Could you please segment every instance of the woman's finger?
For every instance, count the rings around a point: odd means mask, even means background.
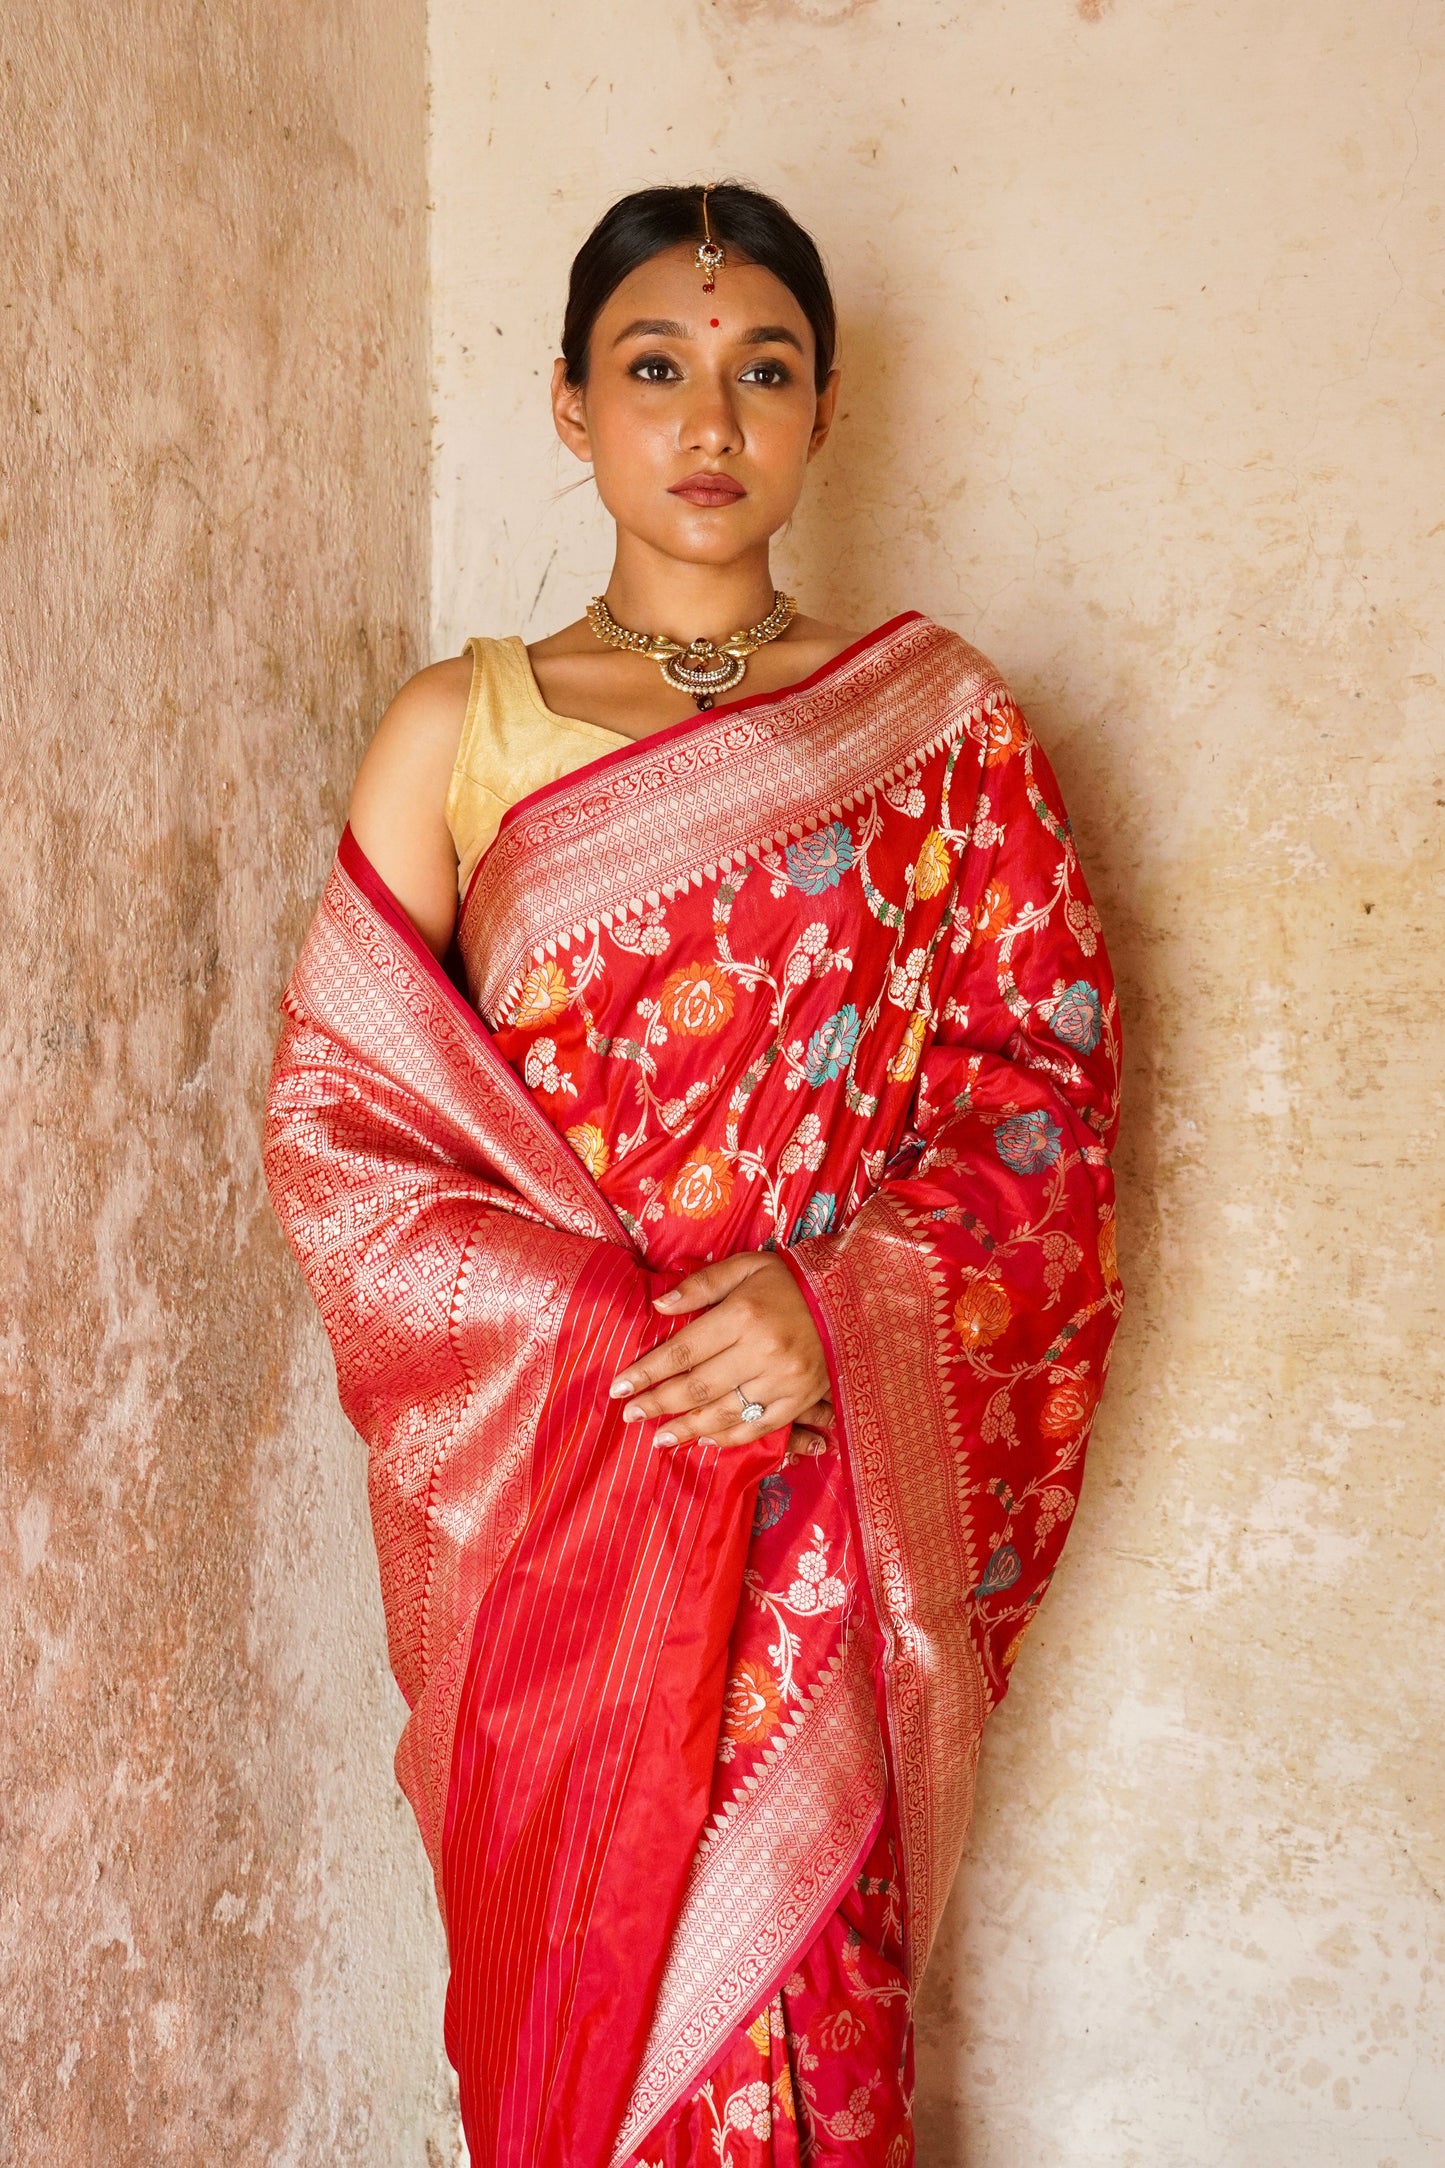
[[[733,1345],[737,1335],[737,1320],[709,1309],[633,1361],[610,1382],[609,1399],[645,1393],[649,1388],[681,1375]],[[624,1411],[624,1420],[637,1419],[631,1407]],[[654,1411],[639,1407],[638,1415]]]
[[[767,1252],[743,1252],[698,1268],[684,1277],[675,1287],[654,1299],[654,1306],[676,1315],[718,1302],[768,1261]]]
[[[794,1396],[785,1396],[761,1403],[765,1407],[762,1418],[752,1422],[741,1420],[741,1404],[735,1391],[683,1413],[668,1416],[655,1433],[652,1442],[658,1448],[684,1444],[698,1438],[725,1448],[751,1442],[791,1422]]]

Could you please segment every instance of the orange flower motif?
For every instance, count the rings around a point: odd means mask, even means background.
[[[668,1194],[669,1207],[680,1216],[699,1219],[711,1218],[726,1207],[730,1198],[733,1178],[731,1169],[722,1155],[703,1147],[697,1147],[682,1163],[672,1181]]]
[[[1005,1673],[1010,1671],[1018,1655],[1024,1639],[1037,1614],[1035,1610],[1030,1612],[1006,1648],[1001,1659],[1001,1667]]]
[[[904,1036],[890,1060],[887,1074],[890,1081],[903,1082],[911,1080],[917,1069],[927,1024],[926,1014],[915,1011],[911,1016]]]
[[[928,899],[941,891],[950,880],[951,864],[947,845],[940,830],[934,827],[926,836],[920,849],[915,869],[915,892],[920,899]]]
[[[1010,1322],[1012,1311],[1007,1293],[999,1282],[991,1278],[980,1278],[971,1282],[955,1307],[954,1323],[965,1348],[971,1351],[988,1346],[999,1338]]]
[[[1001,764],[1021,749],[1025,741],[1025,728],[1021,714],[1010,704],[1006,703],[994,709],[983,718],[982,738],[986,748],[986,765],[991,767]]]
[[[600,1178],[609,1163],[610,1153],[605,1135],[597,1125],[583,1122],[567,1129],[564,1135],[595,1180]]]
[[[1097,1398],[1096,1390],[1086,1380],[1069,1378],[1055,1385],[1046,1397],[1040,1417],[1040,1428],[1045,1436],[1062,1439],[1069,1437],[1081,1430],[1091,1414]]]
[[[765,1665],[755,1659],[743,1659],[729,1677],[724,1691],[723,1726],[726,1737],[743,1744],[756,1744],[765,1739],[772,1730],[781,1711],[781,1697],[775,1678]]]
[[[731,1018],[734,1010],[734,989],[728,978],[719,970],[705,962],[692,962],[671,973],[664,983],[660,998],[663,1018],[669,1027],[680,1034],[701,1036],[713,1033]]]
[[[1111,1288],[1119,1282],[1116,1236],[1116,1219],[1112,1212],[1101,1222],[1098,1238],[1098,1252],[1100,1265],[1107,1283]]]
[[[564,974],[555,962],[550,960],[533,968],[525,977],[512,1019],[515,1028],[526,1029],[550,1020],[563,1012],[568,1005],[569,991]]]
[[[1003,929],[1011,913],[1012,899],[1007,885],[999,881],[992,881],[987,884],[975,908],[972,925],[974,943],[979,944],[996,937]]]

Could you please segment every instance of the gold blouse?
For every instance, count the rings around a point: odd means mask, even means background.
[[[504,812],[518,800],[614,748],[632,742],[628,736],[583,720],[558,715],[545,705],[522,638],[514,635],[499,639],[473,637],[465,645],[474,660],[468,701],[444,810],[457,853],[459,892],[464,896],[476,865],[495,837]]]

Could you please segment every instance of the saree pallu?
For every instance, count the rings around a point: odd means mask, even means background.
[[[391,1659],[410,1708],[396,1763],[432,1863],[452,1957],[446,2027],[473,2161],[557,2168],[911,2160],[909,2009],[967,1834],[980,1733],[1059,1559],[1120,1306],[1109,1155],[1117,1121],[1118,1014],[1099,927],[1052,773],[998,674],[957,636],[909,612],[794,688],[717,709],[607,754],[511,807],[466,896],[452,975],[438,967],[348,832],[287,991],[268,1108],[270,1193],[331,1335],[343,1406],[365,1441]],[[826,1351],[836,1421],[826,1439],[781,1429],[749,1446],[660,1449],[606,1397],[612,1376],[672,1330],[651,1299],[703,1261],[766,1247],[796,1274]]]

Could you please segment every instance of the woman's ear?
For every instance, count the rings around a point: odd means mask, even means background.
[[[830,372],[818,397],[814,423],[809,444],[808,456],[810,460],[820,451],[828,436],[835,416],[841,383],[841,370],[835,366]]]
[[[567,378],[567,366],[564,358],[559,356],[554,363],[551,390],[551,401],[556,431],[563,444],[581,461],[591,463],[592,455],[585,415],[584,387],[570,385]]]

